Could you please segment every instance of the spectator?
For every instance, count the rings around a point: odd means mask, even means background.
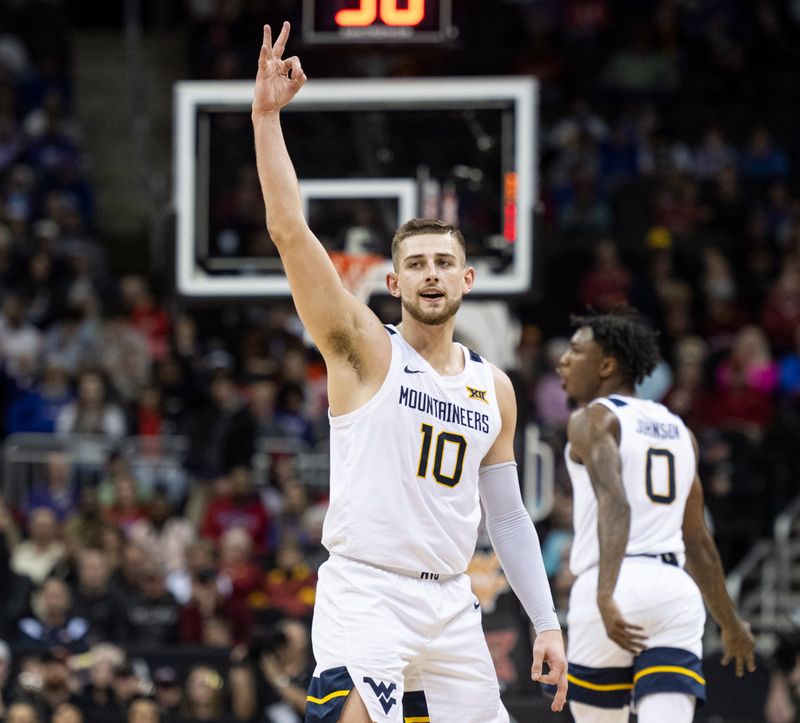
[[[768,291],[761,316],[761,325],[776,349],[782,351],[789,349],[793,343],[795,331],[800,325],[800,261],[793,261],[787,258],[779,275]]]
[[[121,307],[113,307],[102,326],[99,339],[99,365],[115,389],[127,404],[138,398],[139,393],[148,380],[152,359],[147,339],[142,332],[132,325]]]
[[[770,397],[779,384],[779,368],[772,358],[767,340],[762,330],[758,326],[750,325],[741,329],[735,339],[730,355],[719,367],[717,373],[717,379],[719,387],[726,391],[732,385],[734,376],[740,376],[745,386]]]
[[[317,574],[306,561],[301,547],[297,540],[290,536],[282,538],[275,554],[275,564],[264,574],[263,593],[263,601],[259,601],[259,597],[257,593],[250,597],[254,605],[258,604],[268,610],[277,618],[289,617],[297,619],[310,619],[314,604]]]
[[[162,487],[157,487],[149,504],[147,517],[141,518],[131,524],[128,528],[128,537],[150,551],[150,556],[161,564],[168,573],[183,569],[186,563],[186,550],[196,537],[195,527],[190,521],[174,513],[173,507],[166,489]]]
[[[169,341],[171,329],[169,316],[166,310],[156,302],[155,296],[149,287],[147,280],[136,274],[129,274],[120,279],[119,283],[122,302],[128,313],[131,324],[147,338],[151,356],[154,361],[159,361],[165,358],[169,350]]]
[[[121,552],[120,566],[112,579],[112,585],[121,598],[126,601],[135,596],[139,593],[141,583],[148,565],[148,551],[139,544],[125,539]],[[114,525],[111,529],[119,529]]]
[[[0,590],[4,591],[0,599],[0,640],[13,640],[16,634],[17,621],[28,612],[29,600],[32,588],[32,583],[29,577],[15,573],[10,565],[10,547],[13,546],[16,535],[15,527],[10,514],[0,501]]]
[[[25,510],[32,510],[38,508],[43,508],[51,510],[59,523],[63,523],[65,519],[73,515],[79,509],[79,489],[73,474],[72,462],[69,456],[62,452],[53,452],[48,455],[45,469],[47,478],[43,481],[35,481],[26,501]]]
[[[43,723],[35,707],[29,703],[17,702],[9,706],[5,719],[5,723]]]
[[[261,571],[253,559],[253,547],[251,538],[243,528],[235,527],[225,532],[220,541],[220,551],[219,570],[231,581],[233,597],[239,602],[246,604],[251,594],[260,587],[261,579]]]
[[[177,643],[179,639],[179,628],[180,606],[166,587],[164,571],[155,561],[148,560],[143,567],[138,588],[132,596],[126,600],[123,628],[123,640],[130,644],[134,643],[142,646],[163,647]]]
[[[84,723],[84,716],[82,710],[73,703],[69,702],[62,702],[55,707],[51,721],[53,723]]]
[[[114,438],[122,437],[126,430],[125,418],[121,409],[115,404],[109,401],[107,395],[107,385],[104,377],[97,371],[83,371],[78,378],[78,393],[76,401],[63,408],[57,418],[56,431],[60,433],[102,435]]]
[[[8,434],[21,432],[44,433],[54,433],[57,419],[62,409],[73,401],[73,395],[69,385],[69,377],[63,364],[54,357],[48,357],[45,362],[42,379],[29,388],[19,388],[11,401],[6,413],[6,430]]]
[[[201,535],[218,542],[224,533],[234,528],[244,529],[248,534],[257,554],[263,554],[267,548],[270,520],[265,507],[253,486],[252,473],[248,467],[240,467],[233,468],[228,476],[219,478],[215,483],[215,495],[208,505],[200,527]]]
[[[182,720],[195,722],[210,721],[219,721],[223,711],[223,680],[217,672],[208,666],[196,665],[190,670],[186,680]]]
[[[29,539],[22,542],[15,547],[11,556],[11,567],[18,574],[28,576],[36,585],[40,584],[52,573],[65,557],[65,547],[60,538],[60,532],[58,522],[53,511],[47,508],[34,508],[28,516],[28,525]]]
[[[162,666],[153,671],[154,699],[158,707],[163,720],[167,723],[176,723],[180,716],[180,712],[183,706],[183,690],[174,667]]]
[[[311,661],[308,631],[302,623],[292,620],[283,620],[252,644],[251,664],[235,665],[231,671],[231,681],[234,712],[238,719],[280,720],[289,723],[301,723],[304,719],[307,690],[311,674]]]
[[[6,297],[2,304],[2,309],[0,315],[0,360],[4,360],[7,373],[16,381],[23,385],[32,378],[36,370],[43,347],[43,339],[40,331],[30,323],[25,321],[25,311],[23,303],[19,296],[11,294]]]
[[[102,550],[94,548],[83,548],[77,555],[77,563],[78,579],[73,591],[74,613],[89,622],[88,643],[92,645],[106,641],[118,640],[119,635],[119,622],[122,618],[124,603],[111,587],[111,571],[106,557]]]
[[[215,569],[203,569],[196,572],[192,580],[191,599],[182,607],[180,617],[180,635],[182,642],[207,645],[213,645],[209,641],[213,636],[214,628],[222,627],[228,641],[226,646],[246,642],[249,638],[252,615],[248,605],[240,597],[232,595],[224,595],[217,583],[217,574]]]
[[[604,239],[597,244],[595,250],[595,261],[593,267],[583,275],[580,284],[580,302],[585,306],[591,306],[599,312],[609,311],[617,307],[628,303],[631,284],[631,276],[629,271],[621,262],[618,255],[616,243],[609,239]]]
[[[158,706],[154,700],[143,697],[138,697],[131,701],[126,718],[127,723],[160,723],[162,719]]]
[[[114,683],[117,672],[124,666],[125,656],[121,649],[107,643],[100,643],[92,646],[89,652],[90,659],[89,678],[88,682],[83,688],[80,699],[80,707],[85,713],[89,721],[101,721],[110,723],[122,719],[124,709],[115,694]]]
[[[255,449],[255,421],[240,396],[230,372],[217,369],[210,383],[210,404],[192,417],[189,434],[192,444],[189,455],[189,467],[203,478],[208,479],[227,473],[236,466],[250,466]]]
[[[71,375],[75,375],[93,359],[96,351],[98,340],[98,327],[90,312],[81,304],[69,304],[61,310],[55,323],[47,329],[44,344],[44,354],[46,358],[55,360]]]
[[[207,539],[197,539],[187,547],[185,566],[169,573],[167,577],[167,587],[181,605],[185,604],[191,599],[192,587],[192,582],[196,576],[207,571],[215,572],[216,585],[223,596],[228,596],[231,592],[230,580],[217,572],[216,547],[214,543]]]
[[[67,548],[72,556],[84,547],[105,548],[110,554],[115,550],[108,545],[104,537],[107,524],[103,521],[96,488],[90,485],[83,485],[80,491],[80,500],[78,510],[64,523],[63,534]]]
[[[87,639],[90,624],[85,619],[73,615],[73,609],[71,595],[66,583],[58,578],[51,577],[45,580],[34,596],[31,606],[35,616],[22,618],[19,623],[18,644],[20,648],[32,651],[48,651],[55,649],[72,653],[83,652],[88,648]]]
[[[743,177],[756,182],[765,182],[778,179],[784,179],[789,175],[790,169],[788,157],[782,149],[774,145],[770,133],[766,127],[760,125],[753,129],[750,140],[739,161],[739,167]]]
[[[144,502],[140,494],[138,482],[131,473],[128,464],[124,463],[121,473],[116,475],[113,480],[113,502],[103,510],[103,516],[109,522],[119,527],[127,534],[135,524],[147,519],[149,512],[149,505]]]

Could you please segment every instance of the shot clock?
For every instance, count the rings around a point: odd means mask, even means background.
[[[331,43],[436,43],[452,39],[457,32],[452,25],[452,0],[304,0],[303,13],[303,37],[306,42]]]

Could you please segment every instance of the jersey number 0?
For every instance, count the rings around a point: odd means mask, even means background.
[[[650,448],[647,453],[646,464],[646,491],[648,496],[653,502],[661,504],[671,504],[675,499],[675,466],[674,455],[670,450],[657,448]]]
[[[437,435],[433,466],[433,476],[437,482],[449,487],[455,487],[459,482],[462,474],[464,457],[466,452],[467,442],[464,436],[450,432],[442,431]],[[421,478],[427,477],[428,468],[434,430],[431,425],[423,423],[421,426],[422,440],[417,476]],[[456,445],[456,460],[451,474],[446,474],[442,468],[447,443]]]

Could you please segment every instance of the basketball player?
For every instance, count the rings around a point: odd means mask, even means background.
[[[402,324],[384,327],[368,307],[346,292],[331,261],[303,218],[297,180],[282,137],[278,114],[307,80],[297,57],[282,59],[290,28],[286,22],[273,47],[269,25],[265,27],[252,109],[258,170],[267,211],[267,226],[280,254],[299,315],[323,355],[327,364],[331,435],[331,501],[323,532],[323,543],[332,554],[320,570],[312,632],[316,668],[308,696],[307,721],[477,723],[508,721],[481,626],[480,612],[465,571],[474,550],[482,500],[488,529],[506,574],[536,630],[532,679],[557,684],[552,710],[563,708],[566,692],[566,664],[562,639],[533,526],[521,499],[513,452],[516,411],[513,390],[507,376],[478,355],[453,341],[454,316],[474,280],[474,269],[466,265],[463,237],[458,230],[438,220],[415,219],[400,226],[392,242],[394,270],[386,276],[389,292],[402,302]]]
[[[576,330],[558,368],[570,401],[579,407],[570,417],[565,458],[573,485],[575,536],[569,565],[577,578],[571,591],[568,619],[569,630],[570,708],[577,723],[621,723],[628,720],[629,706],[637,712],[640,723],[687,723],[693,720],[696,701],[705,699],[705,683],[701,667],[701,640],[706,619],[702,596],[721,629],[725,664],[734,659],[737,677],[754,670],[754,641],[747,624],[740,619],[727,592],[718,552],[704,521],[702,488],[697,473],[697,442],[682,421],[661,404],[634,398],[634,386],[653,370],[659,358],[655,335],[640,324],[632,312],[573,318]]]

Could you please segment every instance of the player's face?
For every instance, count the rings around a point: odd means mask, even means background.
[[[397,272],[389,275],[389,289],[393,295],[400,298],[404,309],[416,321],[431,325],[440,325],[452,318],[460,306],[463,295],[471,290],[474,279],[474,269],[465,266],[465,258],[460,245],[450,234],[424,234],[407,238],[402,243]]]
[[[570,346],[561,357],[557,370],[562,380],[562,385],[567,394],[569,402],[572,406],[582,406],[595,398],[602,380],[600,373],[601,366],[605,357],[601,347],[594,341],[592,329],[588,327],[581,327],[573,335],[570,341]]]

